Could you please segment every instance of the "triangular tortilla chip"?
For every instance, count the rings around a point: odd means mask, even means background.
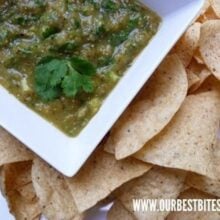
[[[15,138],[2,128],[0,126],[0,166],[4,165],[4,164],[17,162],[21,161],[25,161],[29,160],[33,158],[33,156],[31,152],[25,148],[26,147]]]
[[[197,49],[194,53],[193,58],[200,64],[205,64],[199,49],[198,47]]]
[[[139,100],[129,107],[112,129],[109,138],[105,145],[106,152],[111,152],[115,150],[116,158],[121,159],[133,154],[142,148],[144,144],[160,132],[169,122],[178,110],[187,94],[188,84],[186,72],[182,64],[176,55],[168,56],[160,66],[156,72],[147,83],[145,88],[144,88],[136,99]]]
[[[182,211],[180,212],[174,212],[170,213],[166,220],[219,220],[220,218],[220,212],[216,212],[214,211],[210,212],[206,211],[198,211],[186,212]],[[179,198],[180,199],[215,199],[217,198],[210,195],[194,189],[189,189],[181,194]]]
[[[203,19],[201,19],[206,12],[210,6],[210,4],[209,0],[205,0],[202,8],[196,17],[193,21],[192,23],[194,23],[196,21],[200,21]]]
[[[202,8],[200,12],[200,16],[206,13],[206,12],[210,6],[210,0],[205,0],[205,1]]]
[[[189,89],[190,93],[191,93],[195,91],[200,88],[200,87],[206,80],[211,74],[211,72],[206,68],[205,68],[199,73],[198,73],[197,77],[200,79],[197,81],[194,80],[194,84],[191,85],[190,90]],[[192,81],[190,82],[192,83]]]
[[[130,182],[124,186],[123,191],[119,197],[117,198],[126,209],[134,215],[136,219],[165,219],[169,212],[151,212],[147,210],[139,211],[134,211],[134,203],[133,203],[135,199],[176,199],[179,195],[184,185],[185,178],[186,176],[186,172],[178,170],[164,168],[158,167],[154,167],[148,172],[142,176]],[[157,207],[159,202],[158,200]]]
[[[209,69],[214,75],[216,78],[220,80],[220,45],[220,20],[211,20],[202,24],[201,31],[200,46],[200,50],[202,57]]]
[[[32,178],[34,187],[39,200],[40,205],[42,209],[42,214],[49,219],[58,219],[56,220],[65,219],[71,219],[75,220],[78,219],[82,219],[82,215],[78,211],[75,205],[74,200],[68,187],[65,182],[64,177],[48,165],[39,159],[35,159],[33,164],[32,171]]]
[[[210,0],[211,7],[212,7],[216,15],[220,18],[220,0]]]
[[[214,91],[210,92],[207,92],[196,95],[192,95],[187,97],[184,103],[179,111],[165,129],[158,135],[146,144],[142,150],[135,154],[136,158],[146,162],[162,166],[181,169],[195,172],[212,177],[216,176],[213,170],[213,146],[215,146],[217,137],[217,132],[219,127],[220,109],[220,101],[219,94]]]
[[[188,85],[189,91],[194,90],[194,87],[200,82],[200,78],[195,74],[192,72],[188,71],[187,75],[188,81]]]
[[[197,189],[210,194],[220,197],[220,141],[218,141],[218,142],[214,148],[213,149],[213,156],[214,154],[213,161],[213,169],[215,173],[216,179],[211,178],[193,173],[189,173],[186,180],[186,183],[190,186]]]
[[[8,202],[11,213],[15,216],[16,220],[33,219],[38,219],[41,214],[41,210],[31,180],[31,171],[32,161],[22,162],[4,165],[2,169],[1,178],[2,179],[1,184],[3,192]]]
[[[135,159],[128,159],[120,161],[116,160],[113,155],[105,152],[101,149],[98,149],[87,162],[77,175],[72,178],[66,178],[68,184],[76,203],[77,207],[81,212],[86,210],[92,207],[100,201],[108,196],[113,191],[119,187],[126,182],[132,179],[142,175],[152,167],[150,165],[143,163]]]
[[[214,20],[218,18],[215,12],[211,6],[209,5],[208,9],[207,7],[205,13],[201,14],[197,21],[203,23],[209,20]],[[210,0],[205,0],[208,1]]]
[[[180,58],[185,67],[187,67],[190,63],[193,57],[193,55],[199,44],[200,34],[201,23],[197,22],[195,22],[195,23],[191,25],[185,33],[172,50],[172,52],[176,53]]]
[[[205,176],[200,175],[193,173],[189,173],[191,174],[188,174],[186,182],[188,185],[192,187],[202,191],[213,195],[216,196],[220,197],[220,180],[212,179]]]

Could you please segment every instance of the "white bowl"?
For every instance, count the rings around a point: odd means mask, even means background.
[[[28,108],[5,90],[4,88],[0,87],[0,124],[33,151],[59,171],[68,176],[73,176],[77,172],[112,126],[144,84],[152,74],[161,61],[187,28],[192,20],[196,17],[205,0],[142,0],[142,2],[155,11],[162,17],[162,23],[158,32],[151,42],[146,47],[138,57],[105,101],[99,111],[77,137],[73,138],[67,136],[50,123]]]

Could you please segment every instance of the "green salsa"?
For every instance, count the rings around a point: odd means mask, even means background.
[[[30,108],[45,118],[69,136],[77,136],[97,112],[105,99],[123,75],[126,70],[135,58],[157,32],[160,22],[159,16],[135,0],[27,0],[0,0],[0,84]]]

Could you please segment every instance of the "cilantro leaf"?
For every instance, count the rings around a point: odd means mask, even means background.
[[[57,59],[53,60],[49,63],[48,64],[46,68],[47,68],[47,69],[51,74],[50,82],[49,82],[52,87],[56,86],[61,83],[62,80],[68,70],[68,68],[66,64],[66,61],[62,60],[58,60]]]
[[[48,88],[42,87],[39,85],[36,87],[36,91],[38,95],[41,99],[42,101],[47,102],[54,100],[60,97],[61,92],[59,87],[54,87]]]
[[[38,96],[44,101],[50,101],[55,99],[59,96],[60,92],[58,86],[61,82],[67,71],[67,67],[64,61],[56,59],[54,59],[48,62],[44,63],[43,63],[37,66],[35,70],[35,89]]]
[[[74,69],[80,73],[84,73],[82,74],[90,76],[94,74],[95,74],[96,70],[95,66],[91,63],[86,60],[83,59],[78,57],[74,57],[70,59],[72,65]]]
[[[81,78],[82,82],[82,87],[84,91],[89,93],[93,92],[94,88],[94,84],[93,83],[88,76],[82,76],[82,80]]]
[[[80,78],[80,74],[76,71],[75,72],[74,68],[70,74],[65,76],[63,81],[62,82],[62,86],[64,95],[68,97],[74,97],[77,93],[79,90],[81,86]]]
[[[78,92],[82,91],[89,92],[87,93],[93,92],[94,87],[90,77],[85,75],[83,75],[81,74],[71,67],[70,66],[69,74],[65,76],[63,81],[62,82],[63,93],[68,97],[74,97]]]
[[[75,57],[68,59],[62,59],[51,57],[45,57],[38,63],[35,69],[34,73],[35,87],[35,91],[38,96],[41,100],[45,102],[52,101],[58,98],[63,95],[67,97],[75,98],[78,93],[85,91],[84,92],[90,93],[94,91],[94,88],[92,80],[92,75],[95,74],[96,70],[93,64],[88,61],[81,58]]]

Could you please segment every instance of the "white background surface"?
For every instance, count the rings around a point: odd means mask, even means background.
[[[0,192],[0,220],[14,220],[14,219],[9,213],[7,206],[7,204],[3,197],[2,196]]]

